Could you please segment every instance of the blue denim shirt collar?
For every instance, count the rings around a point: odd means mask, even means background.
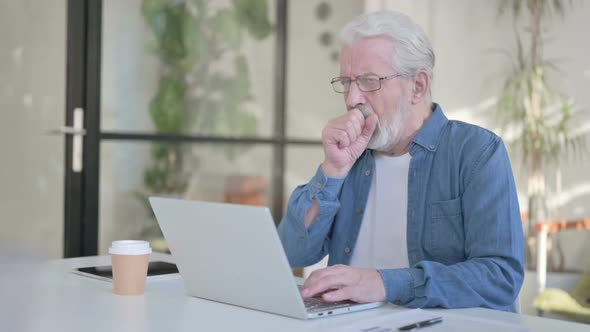
[[[423,126],[419,130],[414,138],[410,147],[410,151],[411,155],[414,155],[418,146],[423,148],[431,152],[435,152],[439,143],[443,129],[447,126],[448,118],[444,114],[439,104],[433,103],[433,113]]]

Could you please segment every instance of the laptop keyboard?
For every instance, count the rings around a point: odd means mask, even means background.
[[[351,301],[346,301],[330,302],[324,300],[320,297],[313,297],[309,298],[303,299],[305,306],[307,310],[320,310],[335,309],[349,306],[356,303]]]
[[[349,306],[357,303],[348,300],[342,301],[333,302],[329,302],[323,299],[320,294],[310,298],[305,298],[303,299],[305,306],[308,311],[315,311],[322,310],[335,309]],[[300,289],[303,287],[298,284],[298,288]]]

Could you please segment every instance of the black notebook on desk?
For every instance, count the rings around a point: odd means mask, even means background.
[[[97,279],[108,281],[112,281],[112,265],[105,265],[103,266],[99,266],[83,267],[75,269],[73,272],[80,275],[91,277]],[[155,277],[160,277],[169,275],[178,274],[178,270],[175,264],[167,262],[159,261],[149,262],[147,274],[149,280]]]

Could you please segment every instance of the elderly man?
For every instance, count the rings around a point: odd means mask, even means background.
[[[340,76],[331,80],[334,90],[344,95],[347,112],[329,121],[321,133],[325,159],[309,183],[296,188],[291,197],[287,212],[279,227],[279,233],[292,267],[309,266],[329,255],[329,267],[314,271],[305,282],[301,295],[308,297],[321,293],[325,300],[334,301],[348,299],[358,302],[388,301],[410,307],[484,307],[515,312],[515,304],[523,279],[523,236],[516,190],[508,154],[500,137],[485,129],[463,122],[447,120],[441,107],[430,99],[435,56],[427,36],[409,17],[397,12],[376,12],[359,16],[343,28]]]

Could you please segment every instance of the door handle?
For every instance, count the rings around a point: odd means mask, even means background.
[[[86,131],[84,128],[84,112],[82,108],[76,108],[73,112],[73,126],[63,126],[46,132],[51,135],[73,135],[72,154],[72,171],[78,173],[82,171],[83,167],[83,136],[86,135]]]
[[[84,129],[75,129],[74,127],[66,126],[61,126],[60,128],[54,129],[48,131],[47,134],[54,135],[82,135],[82,136],[86,134],[86,130]]]

